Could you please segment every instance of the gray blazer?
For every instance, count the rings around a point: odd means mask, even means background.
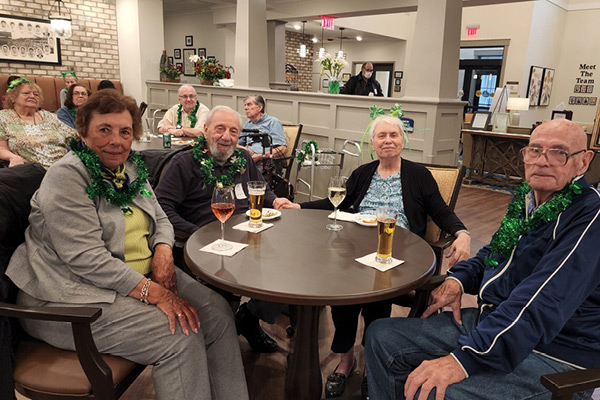
[[[142,279],[142,275],[124,263],[125,222],[121,208],[111,204],[98,196],[90,200],[86,190],[91,181],[88,171],[78,156],[71,152],[49,168],[38,190],[31,199],[32,209],[29,218],[30,225],[25,232],[25,242],[15,251],[6,273],[19,288],[34,298],[45,301],[80,304],[104,302],[113,303],[117,293],[126,297]],[[148,241],[151,248],[160,243],[166,243],[172,246],[174,240],[173,229],[154,194],[150,197],[136,196],[132,203],[147,213],[151,220]],[[132,182],[137,177],[135,165],[128,161],[125,168]],[[146,189],[153,190],[146,181]]]

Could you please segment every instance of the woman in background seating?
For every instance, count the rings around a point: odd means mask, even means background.
[[[65,83],[65,88],[60,91],[60,105],[61,107],[65,105],[65,101],[67,97],[68,88],[77,83],[78,79],[74,71],[68,71],[61,74]]]
[[[1,109],[5,109],[9,107],[6,106],[5,100],[6,102],[6,93],[0,97],[0,107]],[[7,90],[8,88],[12,82],[12,81],[20,79],[20,77],[18,76],[9,76],[9,78],[7,80]]]
[[[75,129],[75,120],[78,107],[82,106],[88,99],[91,93],[86,87],[76,84],[69,87],[64,106],[57,111],[57,116],[60,121],[74,129]]]
[[[462,222],[443,200],[433,176],[425,166],[402,159],[401,154],[404,147],[404,133],[403,122],[397,117],[381,116],[373,121],[370,130],[372,147],[379,160],[361,166],[353,171],[347,183],[347,195],[339,206],[339,210],[357,213],[375,214],[376,208],[387,207],[398,209],[401,213],[396,224],[423,237],[426,232],[428,215],[444,231],[456,237],[446,257],[451,257],[449,262],[451,266],[458,261],[466,259],[470,256],[470,236]],[[364,333],[374,320],[391,316],[392,300],[385,300],[379,302],[345,306],[332,306],[331,309],[335,330],[331,351],[341,355],[340,362],[332,374],[328,376],[325,388],[326,397],[340,397],[344,391],[347,377],[352,373],[357,363],[354,352],[359,316],[362,312],[364,323]],[[281,208],[334,209],[328,198],[299,204],[287,202]],[[367,382],[365,377],[361,386],[363,398],[367,397]]]
[[[132,140],[142,136],[141,113],[134,99],[108,89],[94,94],[78,111],[76,125],[82,141],[70,141],[71,151],[49,169],[31,202],[32,208],[24,243],[13,254],[6,274],[20,288],[17,304],[62,307],[93,305],[102,309],[102,314],[90,327],[99,352],[119,356],[141,364],[154,365],[152,375],[157,399],[223,399],[248,400],[248,395],[236,329],[230,307],[223,298],[174,266],[172,252],[174,237],[173,228],[158,202],[147,180],[147,168],[139,156],[131,152]],[[29,334],[56,347],[75,350],[70,325],[44,321],[26,320],[21,322]]]
[[[8,161],[10,166],[26,163],[37,163],[47,168],[67,153],[67,142],[69,138],[77,135],[76,131],[62,123],[58,120],[55,114],[44,110],[38,110],[43,100],[42,90],[38,85],[25,78],[21,78],[12,82],[7,90],[7,97],[6,101],[8,108],[0,111],[0,159]]]

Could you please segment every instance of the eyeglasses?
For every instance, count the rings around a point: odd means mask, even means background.
[[[180,95],[179,98],[181,98],[185,100],[192,99],[194,99],[198,96],[194,94],[195,95]]]
[[[562,149],[552,148],[545,150],[539,147],[532,147],[528,146],[521,149],[520,152],[521,157],[525,164],[534,164],[543,154],[551,166],[562,166],[566,165],[570,157],[585,152],[585,149],[570,153]]]
[[[87,92],[73,92],[73,96],[77,96],[88,97]]]

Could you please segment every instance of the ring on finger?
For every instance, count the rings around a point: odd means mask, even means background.
[[[179,318],[183,316],[183,313],[178,313],[175,315]]]

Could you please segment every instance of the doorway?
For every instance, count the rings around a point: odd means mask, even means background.
[[[478,48],[461,48],[459,68],[458,87],[463,93],[461,100],[466,101],[465,112],[470,113],[478,111],[489,111],[496,89],[499,85],[503,62],[504,47],[480,47]]]
[[[373,66],[373,73],[376,80],[380,83],[384,97],[391,97],[392,93],[393,83],[393,63],[381,63],[371,62]],[[361,69],[363,62],[355,63],[353,65],[354,75],[361,73]]]

